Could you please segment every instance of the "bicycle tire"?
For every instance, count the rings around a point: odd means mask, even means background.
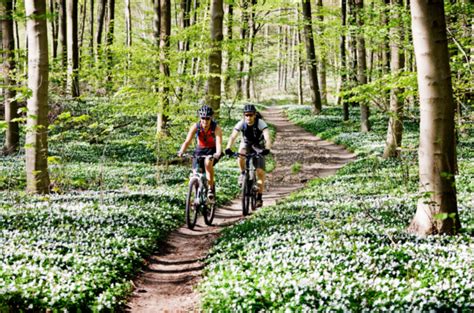
[[[242,188],[242,212],[244,216],[248,215],[249,213],[250,199],[250,191],[251,185],[248,174],[246,174],[244,181],[243,179]]]
[[[185,213],[186,217],[186,223],[189,229],[193,229],[196,223],[199,209],[199,201],[198,197],[199,183],[198,178],[194,177],[190,179],[188,192],[186,202],[186,209]]]
[[[252,185],[251,189],[251,193],[250,191],[251,195],[250,194],[251,201],[250,201],[251,203],[251,208],[252,210],[256,210],[257,193],[255,189],[254,189]]]
[[[206,225],[211,226],[214,218],[216,208],[216,204],[215,203],[211,203],[213,204],[206,205],[203,211],[204,220]]]

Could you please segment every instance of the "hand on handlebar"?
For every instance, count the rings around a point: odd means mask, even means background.
[[[261,153],[261,155],[263,155],[264,156],[269,154],[270,152],[270,150],[268,149],[263,149]]]
[[[179,151],[178,150],[177,156],[180,158],[184,157],[183,156],[183,152]]]
[[[214,153],[212,157],[213,157],[216,161],[220,159],[221,155],[220,153]]]
[[[226,150],[224,151],[227,156],[231,156],[235,153],[229,148],[226,148],[228,149],[224,149]]]

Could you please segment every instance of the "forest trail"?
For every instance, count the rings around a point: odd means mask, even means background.
[[[189,230],[185,225],[171,233],[166,241],[154,255],[150,257],[149,262],[135,281],[136,287],[127,306],[127,312],[199,312],[199,295],[194,289],[201,278],[204,265],[203,261],[214,241],[225,227],[231,225],[244,218],[241,211],[240,197],[225,206],[217,209],[213,226],[206,226],[201,216],[194,230]],[[293,124],[283,115],[282,110],[277,107],[272,107],[262,112],[266,122],[276,127],[276,135],[272,150],[276,163],[275,169],[268,175],[266,191],[263,196],[264,206],[269,206],[290,193],[303,187],[307,181],[317,177],[324,177],[334,174],[336,170],[355,159],[355,155],[349,152],[342,147],[321,139]],[[292,173],[292,168],[300,167],[299,171]],[[297,161],[301,166],[295,166]]]

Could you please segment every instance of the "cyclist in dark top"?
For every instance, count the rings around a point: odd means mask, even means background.
[[[239,153],[244,154],[248,152],[254,152],[253,146],[259,149],[262,149],[262,155],[266,155],[270,152],[271,146],[271,141],[269,129],[265,121],[261,118],[254,105],[249,104],[244,106],[244,119],[240,121],[236,124],[228,142],[225,152],[230,155],[232,154],[231,148],[240,133],[241,133],[241,141],[239,147]],[[258,188],[256,207],[261,207],[263,203],[262,198],[262,194],[264,189],[265,175],[265,159],[263,157],[255,159],[254,164],[256,168]],[[242,184],[245,174],[245,158],[242,157],[238,159],[238,164],[241,171],[241,174],[239,178],[239,184]]]
[[[212,119],[213,113],[212,108],[206,105],[204,105],[197,111],[201,121],[191,125],[186,138],[179,151],[177,156],[181,157],[195,137],[197,142],[194,156],[213,155],[213,163],[208,159],[202,160],[200,161],[206,163],[200,165],[205,169],[209,187],[208,196],[209,200],[213,201],[215,197],[214,166],[218,161],[222,152],[222,131],[219,125]],[[197,159],[193,159],[193,167],[195,170],[198,166]]]

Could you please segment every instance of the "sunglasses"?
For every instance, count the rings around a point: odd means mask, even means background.
[[[253,117],[256,115],[254,114],[244,114],[245,117]]]
[[[201,120],[209,120],[212,118],[210,117],[201,117]]]

